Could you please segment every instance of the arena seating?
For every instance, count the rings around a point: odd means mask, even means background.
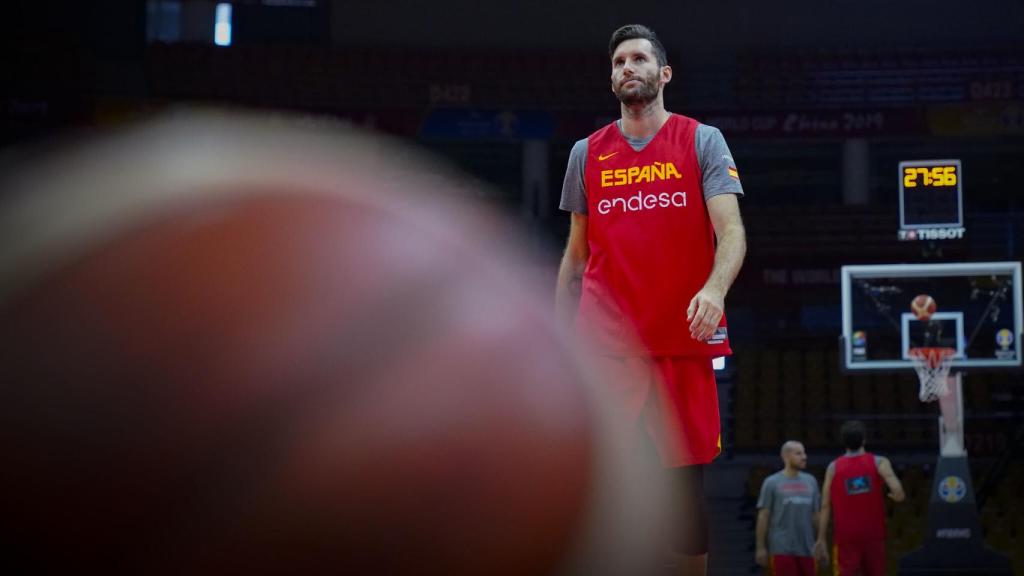
[[[738,63],[736,94],[738,104],[747,107],[878,107],[907,106],[927,103],[964,101],[979,95],[971,93],[972,83],[990,78],[1010,79],[1011,84],[1024,76],[1024,60],[1018,52],[958,52],[938,53],[934,51],[880,50],[807,50],[785,53],[766,53],[762,51],[744,56]]]
[[[735,355],[736,375],[729,412],[733,426],[735,448],[740,451],[774,449],[787,439],[802,439],[808,448],[835,447],[838,443],[836,431],[843,420],[857,418],[872,422],[870,442],[891,449],[932,449],[936,444],[935,410],[917,399],[919,383],[915,375],[908,373],[895,374],[845,375],[841,373],[835,347],[741,350]],[[985,434],[992,428],[993,402],[1001,398],[1012,399],[1013,375],[978,372],[969,376],[964,385],[964,405],[970,433],[968,441],[987,442]],[[991,452],[1003,447],[993,445],[977,447]]]
[[[340,47],[336,49],[296,45],[218,47],[203,45],[153,43],[149,47],[150,80],[157,95],[218,97],[304,106],[419,107],[430,104],[430,85],[468,86],[472,104],[479,106],[541,107],[554,110],[603,108],[614,102],[607,90],[607,57],[599,52],[420,49],[365,47]],[[789,53],[756,53],[740,57],[731,81],[722,82],[722,71],[688,69],[686,59],[670,54],[677,73],[688,81],[676,83],[665,97],[680,106],[713,110],[728,106],[743,110],[914,106],[922,104],[966,101],[980,96],[970,91],[984,90],[989,78],[1018,83],[1024,76],[1024,56],[1019,52],[959,53],[938,54],[915,51],[804,51]],[[702,90],[703,85],[731,85],[732,90]]]
[[[165,97],[223,99],[250,104],[319,109],[428,109],[431,105],[560,109],[604,107],[615,101],[607,89],[607,60],[603,54],[498,51],[412,50],[355,47],[338,50],[299,46],[239,46],[224,48],[202,45],[153,43],[148,48],[147,60],[152,93]]]

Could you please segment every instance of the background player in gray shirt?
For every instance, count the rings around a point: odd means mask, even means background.
[[[770,563],[772,573],[777,576],[815,576],[815,564],[813,553],[815,534],[821,503],[821,494],[817,480],[811,475],[804,472],[807,458],[804,447],[800,442],[788,441],[782,446],[781,456],[785,465],[784,469],[766,478],[762,486],[757,506],[758,510],[756,533],[756,560],[759,565],[767,567]]]

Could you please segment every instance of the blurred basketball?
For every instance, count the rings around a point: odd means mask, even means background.
[[[6,561],[42,572],[69,569],[124,573],[546,574],[553,573],[614,573],[652,558],[663,494],[628,456],[615,420],[572,349],[549,322],[547,296],[519,276],[529,263],[499,242],[500,221],[451,192],[463,184],[402,148],[350,133],[299,128],[289,123],[212,115],[178,119],[84,148],[19,180],[20,194],[2,207],[0,341],[5,398],[0,409],[3,431],[2,498],[6,524],[17,527]]]
[[[911,308],[912,312],[917,319],[923,321],[929,320],[936,310],[936,303],[930,295],[924,294],[915,296],[911,303]]]

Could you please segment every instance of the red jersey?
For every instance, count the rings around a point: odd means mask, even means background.
[[[830,489],[834,521],[834,539],[836,543],[877,540],[885,538],[885,510],[883,498],[883,480],[878,472],[875,455],[866,452],[856,456],[843,456],[834,461],[833,477]]]
[[[648,145],[638,152],[631,147],[614,122],[589,136],[584,178],[588,207],[587,239],[590,253],[584,273],[577,327],[608,354],[644,353],[656,356],[718,356],[730,354],[724,315],[713,337],[706,343],[691,338],[686,310],[692,297],[702,288],[711,273],[715,252],[715,233],[705,203],[701,174],[694,141],[697,121],[673,113]]]

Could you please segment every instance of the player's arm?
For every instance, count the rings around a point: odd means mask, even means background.
[[[896,502],[900,502],[904,501],[906,496],[902,484],[893,469],[890,461],[884,457],[880,457],[878,464],[878,471],[885,482],[889,490],[889,498]]]
[[[560,208],[571,213],[570,229],[566,247],[559,269],[556,285],[556,315],[560,320],[570,324],[577,310],[582,286],[583,275],[589,255],[589,245],[587,239],[587,204],[585,178],[585,168],[588,142],[584,139],[576,142],[570,152],[560,202]]]
[[[556,311],[559,318],[569,323],[577,310],[581,290],[583,274],[589,255],[589,248],[587,240],[587,231],[588,215],[573,212],[571,216],[570,229],[566,248],[560,264],[556,288]]]
[[[755,536],[755,561],[759,566],[767,567],[768,563],[767,537],[770,514],[775,494],[771,479],[767,478],[762,484],[760,492],[756,506],[758,511],[756,523]]]
[[[830,465],[827,469],[822,487],[822,495],[821,506],[818,516],[818,524],[817,537],[814,548],[814,556],[817,561],[823,564],[827,563],[829,559],[829,555],[827,541],[827,537],[830,518],[830,513],[831,501],[830,490],[834,475],[834,466]]]
[[[815,478],[814,483],[814,506],[812,514],[812,525],[815,531],[820,534],[820,526],[821,498],[821,494]]]
[[[767,537],[769,518],[770,513],[768,508],[759,508],[756,523],[756,544],[755,561],[759,566],[766,567],[768,562],[767,543]]]
[[[741,267],[746,251],[746,239],[736,194],[724,193],[709,198],[706,203],[708,211],[717,239],[713,268],[703,288],[694,296],[689,305],[687,313],[691,335],[696,340],[705,341],[712,336],[723,314],[725,296],[735,279]]]

